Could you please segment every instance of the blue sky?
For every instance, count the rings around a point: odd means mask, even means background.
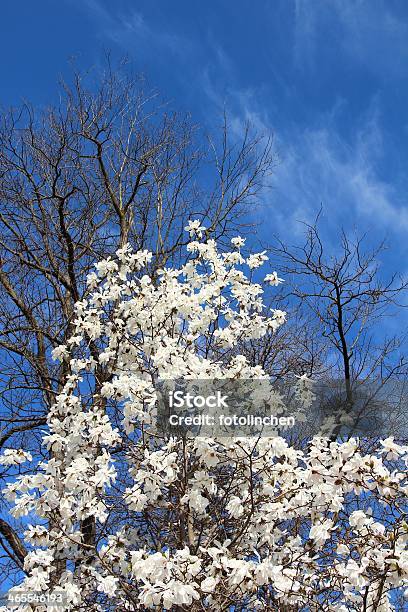
[[[2,104],[17,104],[25,97],[36,104],[45,104],[57,96],[57,76],[70,74],[68,58],[75,57],[76,65],[85,68],[101,63],[104,49],[110,49],[116,57],[126,53],[133,62],[176,108],[190,111],[196,121],[211,128],[219,124],[224,104],[228,111],[232,127],[238,135],[245,120],[249,119],[261,130],[273,132],[280,161],[272,182],[273,190],[265,192],[259,215],[270,222],[264,228],[265,236],[277,230],[295,241],[300,231],[299,221],[312,221],[322,202],[324,233],[333,240],[339,225],[366,231],[373,240],[387,235],[391,248],[386,265],[406,271],[408,219],[408,112],[408,5],[405,0],[256,0],[209,0],[205,2],[181,0],[114,0],[36,0],[14,0],[3,5],[0,33]]]
[[[323,231],[334,249],[339,225],[368,233],[371,242],[387,237],[391,249],[384,261],[385,269],[408,273],[408,4],[407,0],[57,0],[11,0],[2,3],[0,25],[0,102],[3,106],[17,105],[26,99],[37,105],[46,105],[58,97],[57,77],[71,74],[70,57],[83,69],[101,64],[104,50],[111,50],[115,58],[127,54],[138,71],[145,73],[152,87],[157,87],[175,108],[191,112],[194,120],[212,129],[220,124],[224,105],[237,136],[248,118],[259,130],[273,133],[280,160],[272,181],[273,189],[264,192],[259,212],[264,240],[277,231],[287,242],[299,241],[300,221],[312,221],[323,203]]]

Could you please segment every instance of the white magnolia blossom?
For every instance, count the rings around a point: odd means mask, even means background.
[[[185,228],[185,231],[188,231],[191,238],[192,237],[197,236],[198,238],[202,238],[202,234],[207,229],[203,226],[202,226],[200,221],[198,220],[190,220]]]
[[[53,357],[70,361],[70,371],[50,413],[43,444],[50,457],[39,464],[36,472],[11,479],[5,494],[14,502],[14,516],[30,516],[25,538],[30,551],[25,560],[26,577],[18,589],[64,593],[67,610],[172,610],[227,610],[231,604],[237,610],[396,610],[397,589],[403,589],[408,573],[408,528],[402,517],[407,491],[406,475],[399,465],[408,450],[389,438],[383,442],[379,452],[366,453],[360,440],[336,441],[317,436],[298,449],[281,437],[241,438],[167,438],[155,429],[156,392],[154,383],[159,379],[267,379],[261,367],[252,365],[234,349],[242,339],[260,338],[285,323],[285,312],[266,310],[262,298],[264,287],[250,280],[251,270],[268,261],[265,252],[249,256],[245,262],[235,253],[219,253],[214,240],[199,241],[205,228],[197,221],[190,221],[186,229],[195,240],[186,249],[191,256],[182,268],[163,268],[154,279],[146,270],[153,257],[148,251],[134,252],[128,245],[96,266],[97,274],[89,275],[89,293],[76,307],[71,340],[53,352]],[[310,402],[313,394],[308,377],[300,377],[296,392],[300,403]],[[5,452],[0,461],[19,463],[18,451]],[[274,286],[281,281],[274,272],[267,280]],[[243,239],[237,237],[232,245],[243,247]]]
[[[243,247],[246,241],[246,239],[241,237],[242,236],[236,236],[231,239],[231,244],[237,248],[239,249],[239,248]]]
[[[15,465],[19,465],[32,460],[32,455],[28,452],[24,451],[21,449],[5,449],[0,456],[0,465],[8,466]]]
[[[250,255],[247,259],[247,264],[250,269],[253,269],[258,268],[262,266],[264,262],[268,260],[268,256],[266,255],[266,251],[263,251],[263,252]]]
[[[275,270],[274,272],[265,276],[264,281],[268,283],[272,286],[277,286],[282,283],[284,282],[284,280],[278,276],[277,272]]]

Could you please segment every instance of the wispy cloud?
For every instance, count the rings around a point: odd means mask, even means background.
[[[383,77],[398,76],[405,77],[408,58],[408,14],[403,4],[399,6],[384,0],[378,0],[374,3],[370,0],[332,0],[328,2],[321,0],[310,2],[306,0],[295,0],[295,40],[294,51],[295,59],[298,63],[312,65],[317,59],[322,50],[321,44],[335,52],[341,53],[355,66],[359,65],[367,71]]]
[[[192,41],[187,37],[182,36],[166,28],[157,21],[153,24],[145,19],[144,15],[131,4],[126,11],[118,10],[115,4],[107,5],[100,0],[83,0],[82,7],[86,9],[91,16],[100,32],[102,37],[114,43],[126,51],[137,51],[141,56],[163,52],[179,55],[188,53],[192,45]]]
[[[405,235],[408,229],[408,202],[404,191],[400,189],[395,176],[393,181],[384,178],[381,171],[386,161],[386,153],[379,101],[375,96],[368,109],[359,119],[359,127],[348,140],[338,128],[339,116],[349,111],[347,104],[339,100],[329,112],[320,115],[316,127],[302,128],[298,125],[289,124],[280,126],[274,122],[274,115],[254,90],[243,91],[230,89],[228,93],[231,128],[238,137],[242,134],[244,124],[248,120],[259,132],[273,133],[279,159],[272,182],[272,191],[264,191],[264,205],[273,215],[275,227],[297,236],[302,231],[302,222],[312,223],[322,205],[323,219],[328,234],[338,230],[339,225],[352,229],[372,230],[373,234],[399,236]],[[214,104],[220,104],[220,100],[209,83],[207,89]]]
[[[282,223],[295,232],[299,221],[311,223],[322,204],[326,229],[342,225],[360,227],[365,230],[391,235],[405,234],[408,229],[408,202],[397,186],[380,178],[377,168],[382,158],[382,132],[378,122],[373,115],[357,132],[352,142],[346,142],[330,125],[316,129],[308,129],[286,138],[282,144],[283,158],[275,176],[275,200],[277,200],[277,211]]]

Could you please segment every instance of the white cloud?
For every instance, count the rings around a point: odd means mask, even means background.
[[[408,202],[395,177],[384,179],[386,173],[380,171],[389,166],[385,157],[386,145],[381,127],[380,104],[378,97],[374,97],[365,114],[354,119],[359,127],[348,142],[338,131],[339,118],[349,111],[347,104],[344,100],[338,100],[331,110],[319,116],[319,127],[307,128],[294,127],[284,129],[279,125],[278,114],[271,103],[270,108],[264,103],[265,98],[260,91],[228,88],[224,99],[208,74],[203,81],[203,88],[215,116],[226,106],[233,137],[239,139],[243,134],[245,122],[249,121],[258,132],[274,134],[279,160],[271,182],[272,190],[267,189],[262,193],[263,204],[273,215],[273,223],[277,233],[298,235],[303,232],[302,222],[313,223],[322,205],[323,207],[322,223],[328,236],[335,234],[340,226],[361,231],[371,230],[374,238],[382,239],[385,234],[402,237],[408,229]],[[265,211],[259,210],[259,217],[264,218]]]
[[[187,54],[191,51],[192,41],[185,37],[170,31],[162,25],[148,23],[142,13],[132,7],[127,8],[126,12],[118,10],[116,6],[112,4],[112,10],[107,9],[100,0],[83,0],[83,6],[97,23],[97,27],[102,35],[127,51],[136,50],[140,55],[153,54],[163,51],[177,55]]]
[[[351,64],[362,65],[364,69],[383,77],[396,76],[405,76],[408,57],[408,13],[397,14],[397,8],[385,0],[379,0],[374,3],[370,0],[339,0],[323,1],[295,0],[295,41],[294,52],[295,60],[298,64],[312,66],[319,58],[322,48],[317,41],[318,36],[326,49],[332,49],[334,53],[342,52]]]
[[[379,178],[376,168],[381,161],[382,133],[375,119],[370,119],[356,135],[352,143],[346,143],[330,126],[313,130],[309,129],[293,136],[292,140],[286,140],[283,145],[284,155],[275,177],[275,198],[281,217],[282,223],[288,223],[294,232],[297,221],[312,222],[322,203],[325,220],[328,226],[348,225],[362,225],[361,229],[394,233],[406,232],[408,228],[408,214],[407,201],[394,185]]]

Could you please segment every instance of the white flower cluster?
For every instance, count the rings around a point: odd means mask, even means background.
[[[23,449],[5,449],[0,456],[0,465],[8,466],[15,465],[19,465],[27,461],[31,461],[32,457],[30,453],[22,450]]]
[[[316,437],[300,451],[281,438],[187,439],[161,438],[151,425],[156,403],[155,379],[263,378],[266,374],[233,350],[241,339],[259,338],[285,323],[285,313],[276,309],[267,317],[262,299],[263,285],[252,282],[244,271],[260,267],[267,259],[265,252],[243,259],[239,251],[245,241],[239,237],[232,241],[236,251],[220,254],[213,240],[200,241],[206,228],[194,220],[186,227],[193,239],[187,251],[195,256],[179,269],[162,269],[156,281],[145,270],[152,257],[148,252],[134,252],[127,246],[96,266],[97,274],[89,275],[89,296],[77,304],[72,339],[53,353],[55,358],[68,361],[72,370],[49,415],[44,444],[51,454],[34,475],[24,475],[8,484],[6,494],[14,503],[14,516],[38,517],[38,525],[29,525],[25,535],[32,550],[25,559],[26,579],[19,589],[64,591],[68,609],[101,610],[106,597],[111,608],[169,610],[174,606],[194,610],[222,610],[233,604],[238,609],[317,609],[340,612],[351,610],[394,610],[392,591],[404,586],[408,575],[407,541],[408,529],[401,515],[407,492],[406,474],[397,464],[406,461],[407,449],[391,439],[384,441],[378,453],[367,454],[357,438],[342,443]],[[313,395],[309,379],[300,378],[298,398],[307,403]],[[1,462],[20,462],[16,453],[4,455]],[[273,286],[282,281],[275,272],[265,279]],[[396,460],[395,468],[386,462]]]

